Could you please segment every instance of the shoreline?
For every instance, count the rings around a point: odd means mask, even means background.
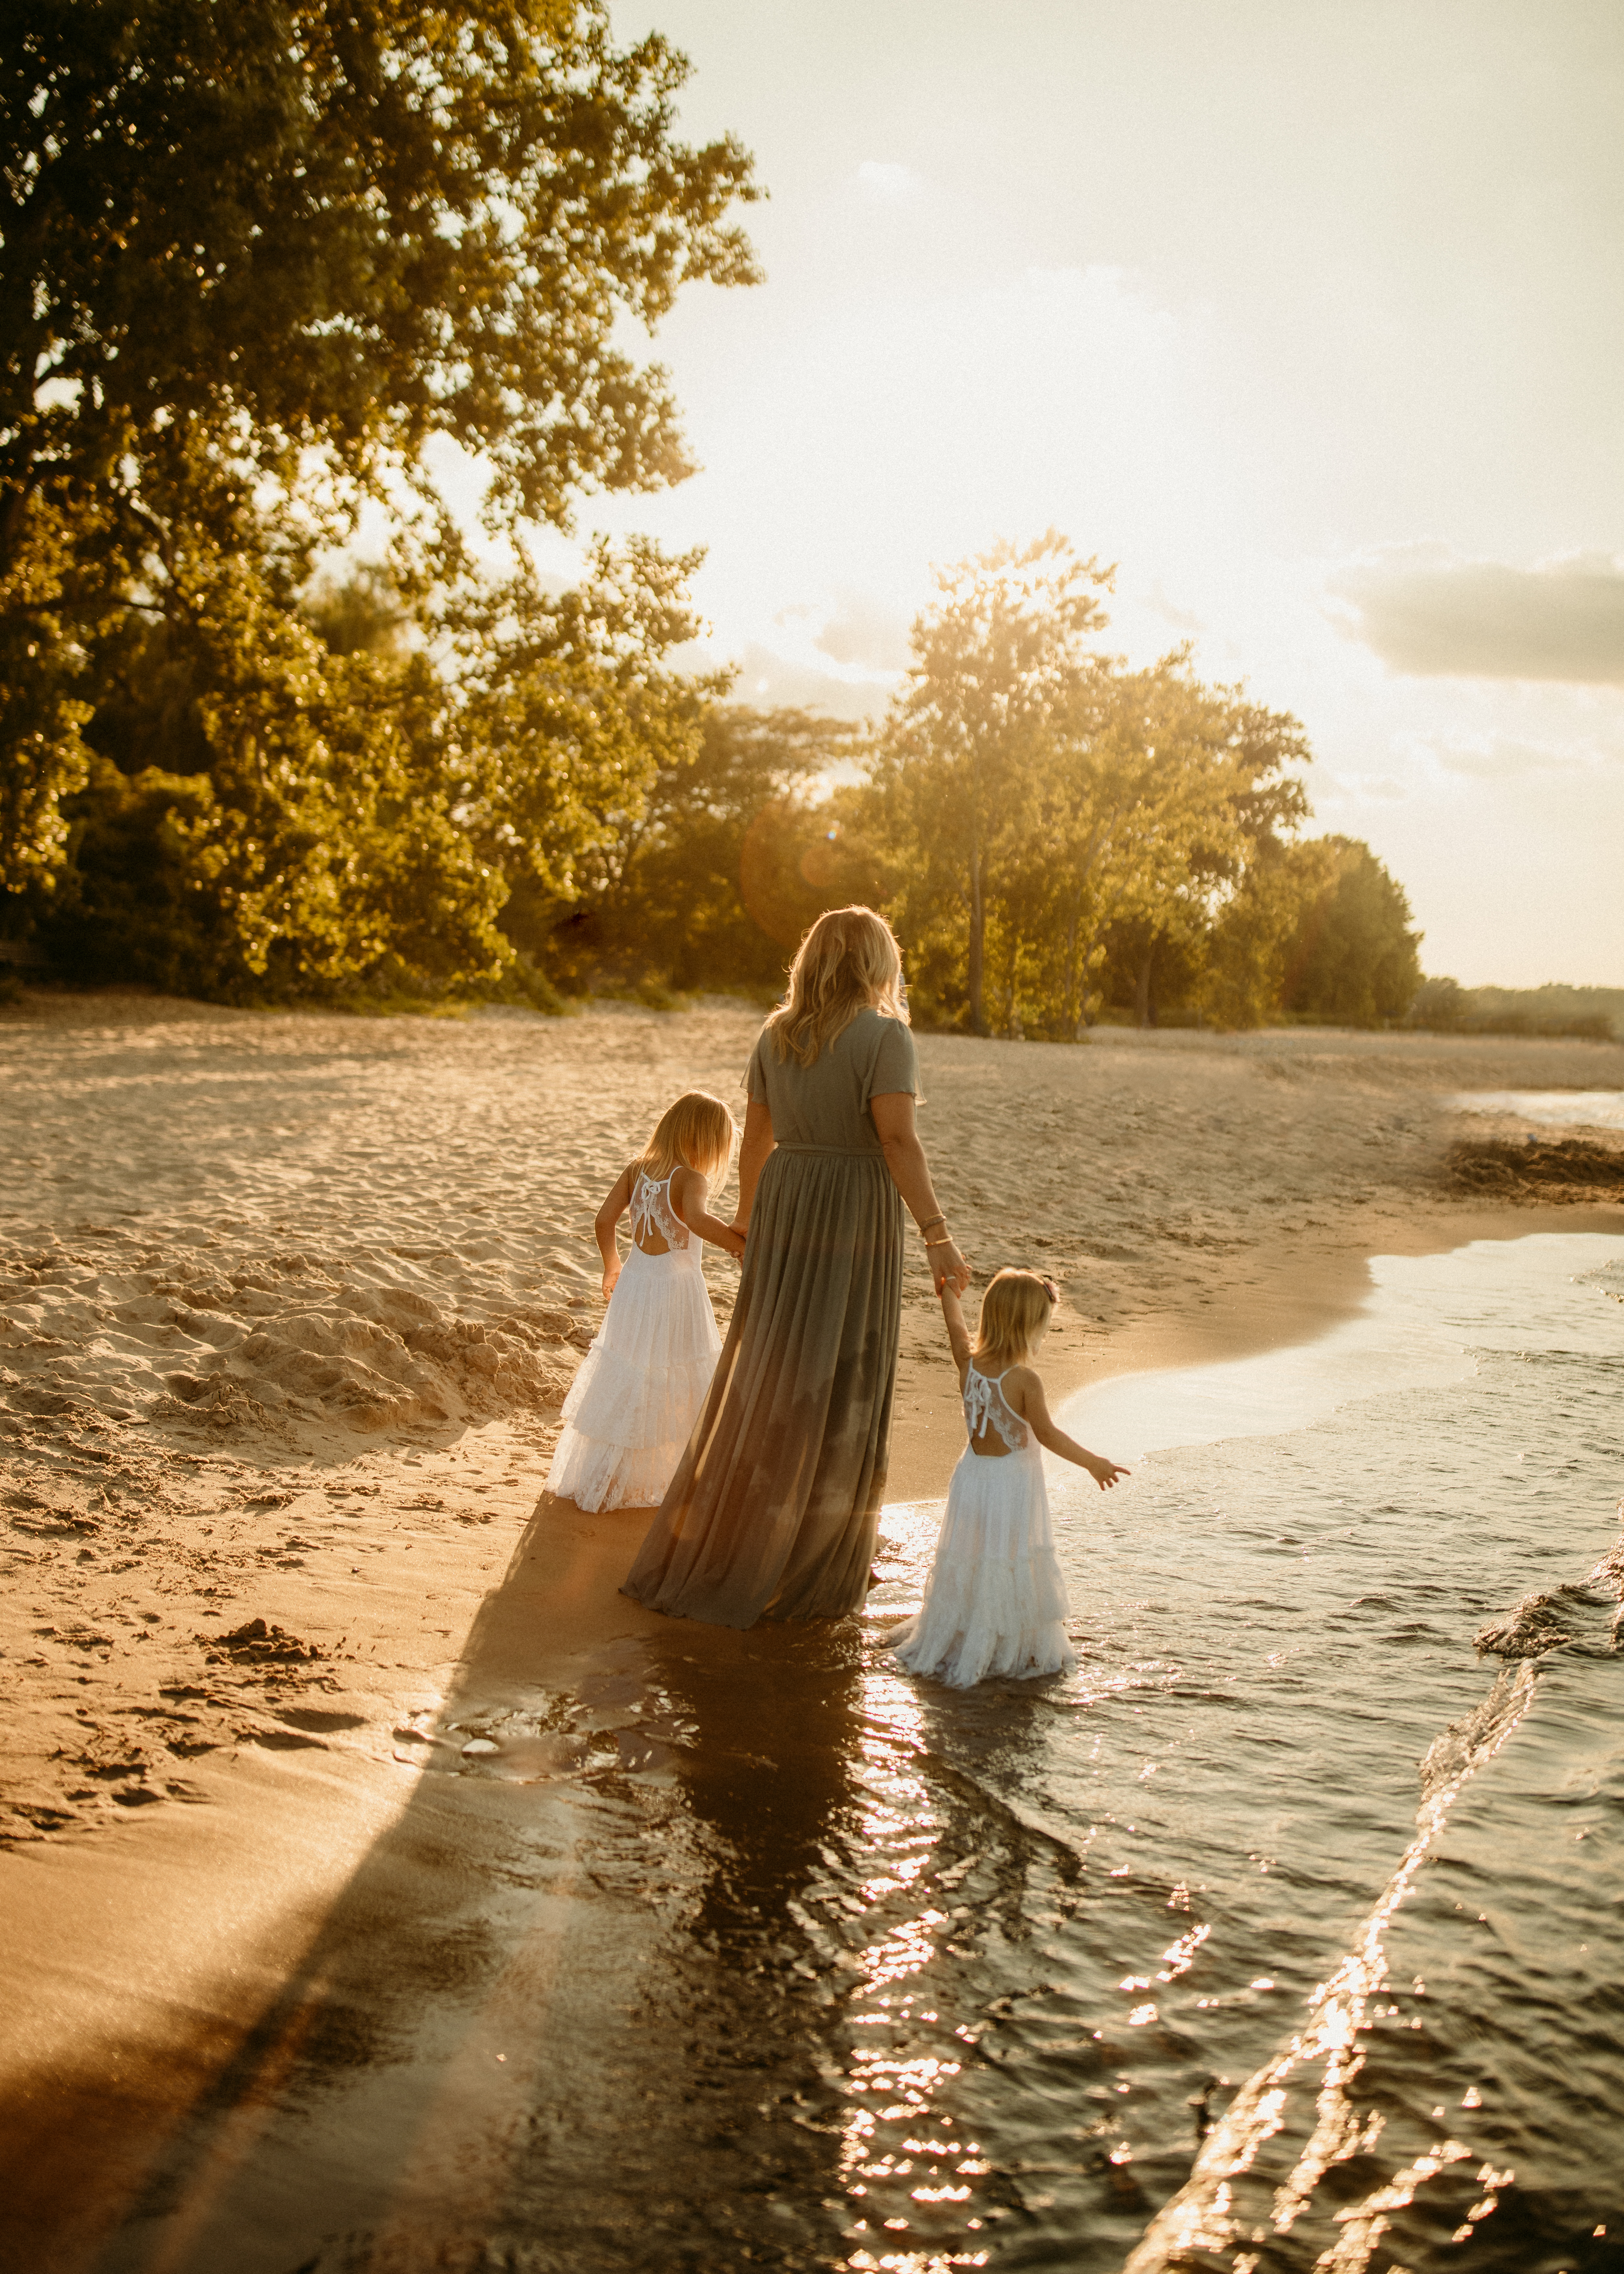
[[[12,1555],[25,1580],[79,1607],[41,1625],[17,1593],[5,1659],[22,1685],[18,1736],[42,1780],[66,1730],[96,1796],[72,1820],[0,1853],[9,1933],[0,1962],[0,2089],[8,2105],[11,2195],[0,2229],[42,2274],[79,2274],[190,2138],[196,2205],[252,2169],[344,1934],[369,1920],[355,1995],[395,2011],[388,1949],[412,1946],[412,1920],[500,1911],[499,1854],[521,1818],[562,1858],[524,1935],[525,1966],[557,1971],[586,1936],[593,1954],[572,1993],[584,2026],[622,2029],[628,1986],[658,1955],[635,1909],[605,1920],[577,1865],[585,1817],[565,1765],[552,1782],[500,1787],[424,1770],[425,1729],[526,1692],[613,1694],[637,1653],[670,1654],[674,1626],[617,1593],[648,1512],[590,1517],[538,1494],[554,1425],[520,1410],[368,1437],[327,1426],[302,1442],[190,1411],[138,1427],[55,1410],[42,1388],[12,1404],[24,1488],[11,1495]],[[1624,1231],[1624,1208],[1449,1199],[1438,1183],[1447,1133],[1426,1083],[1540,1088],[1567,1055],[1525,1045],[1439,1056],[1330,1048],[1312,1037],[1085,1050],[922,1037],[928,1141],[981,1274],[1010,1259],[1009,1220],[1064,1290],[1043,1368],[1055,1403],[1106,1376],[1222,1359],[1307,1341],[1358,1309],[1376,1254],[1424,1254],[1541,1231]],[[321,1256],[320,1207],[376,1216],[409,1271],[439,1270],[394,1201],[342,1186],[350,1129],[370,1126],[381,1096],[418,1113],[416,1065],[450,1096],[446,1130],[464,1131],[492,1095],[511,1141],[512,1103],[468,1063],[469,1021],[444,1051],[385,1033],[374,1077],[313,1024],[220,1013],[199,1031],[184,1011],[136,1036],[86,1021],[51,1080],[98,1156],[170,1096],[207,1098],[211,1047],[265,1050],[271,1081],[313,1085],[331,1196],[282,1199],[297,1150],[273,1156],[279,1215],[263,1241]],[[548,1032],[538,1163],[565,1130],[574,1186],[532,1242],[566,1241],[607,1154],[677,1080],[718,1087],[755,1022],[734,1010],[704,1020],[621,1011]],[[910,1243],[888,1505],[940,1499],[961,1441],[957,1392],[929,1279]],[[252,1200],[192,1199],[177,1190],[143,1236],[209,1258],[252,1246]],[[568,1246],[534,1246],[541,1356],[558,1380],[573,1359]],[[763,1653],[794,1666],[801,1643],[682,1627],[678,1640],[720,1679]],[[41,1273],[44,1334],[6,1355],[56,1367],[81,1294]],[[481,1208],[515,1207],[508,1176],[477,1187],[450,1167],[470,1231],[434,1225],[447,1254],[483,1241]],[[610,1043],[628,1101],[584,1090],[572,1126],[571,1062]],[[119,1782],[120,1763],[181,1717],[171,1769]],[[110,1216],[107,1195],[67,1195],[67,1256]],[[470,2107],[489,2113],[492,2075],[465,2044],[455,2060]],[[499,1021],[508,1086],[523,1073],[529,1022]],[[229,1356],[224,1314],[192,1309],[160,1337],[207,1330]],[[1574,1044],[1573,1069],[1618,1080],[1624,1053]],[[68,1135],[40,1153],[42,1178],[69,1173]],[[468,1852],[455,1871],[429,1852],[455,1827]],[[393,2172],[395,2151],[359,2141],[353,2151]],[[222,1640],[261,1618],[269,1646]],[[109,1805],[136,1788],[165,1805]],[[178,2246],[165,2265],[207,2267]],[[352,1284],[332,1260],[323,1285]],[[342,1119],[347,1081],[361,1119]]]

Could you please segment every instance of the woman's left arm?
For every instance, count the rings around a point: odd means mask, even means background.
[[[969,1267],[947,1232],[945,1220],[937,1202],[925,1152],[914,1126],[915,1100],[912,1092],[898,1092],[871,1097],[869,1110],[891,1175],[905,1203],[919,1227],[929,1226],[933,1242],[928,1251],[936,1293],[949,1284],[961,1295],[969,1284]]]
[[[739,1158],[738,1201],[732,1229],[741,1233],[748,1232],[755,1191],[763,1168],[776,1142],[770,1108],[764,1101],[751,1099],[748,1103]]]

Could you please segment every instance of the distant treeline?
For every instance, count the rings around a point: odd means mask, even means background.
[[[776,991],[793,946],[820,909],[859,897],[888,909],[907,948],[915,1018],[992,1034],[1073,1039],[1100,1016],[1243,1027],[1286,1013],[1365,1024],[1403,1018],[1420,976],[1404,894],[1364,845],[1304,837],[1305,743],[1296,720],[1197,679],[1183,650],[1138,671],[1098,651],[1100,573],[1055,539],[954,570],[914,629],[915,662],[889,716],[874,729],[726,702],[720,682],[672,670],[668,653],[692,634],[680,562],[643,546],[598,553],[582,588],[550,595],[527,578],[410,598],[378,569],[286,591],[277,609],[256,606],[277,567],[272,549],[219,548],[165,608],[118,614],[86,651],[82,777],[59,797],[60,846],[11,899],[54,971],[85,983],[127,978],[226,1000],[356,1002],[500,996],[549,1005],[589,990]]]
[[[1196,677],[1185,650],[1134,671],[1098,648],[1103,574],[1056,538],[951,570],[914,630],[914,663],[887,718],[868,731],[796,710],[758,711],[724,700],[725,681],[673,670],[669,654],[692,635],[682,561],[645,545],[598,552],[581,588],[551,594],[527,576],[408,592],[380,569],[281,589],[275,536],[236,497],[213,543],[194,488],[187,558],[154,606],[111,614],[79,668],[81,769],[56,802],[59,844],[21,878],[11,908],[56,973],[87,983],[123,978],[231,1001],[378,1001],[495,995],[545,1005],[594,989],[775,990],[801,930],[823,907],[861,897],[889,911],[907,949],[916,1019],[990,1034],[1073,1039],[1101,1016],[1238,1028],[1285,1013],[1364,1024],[1402,1019],[1420,978],[1406,897],[1367,847],[1346,838],[1304,839],[1306,743],[1296,720]]]
[[[1624,989],[1578,988],[1549,983],[1536,989],[1463,988],[1452,978],[1426,978],[1421,983],[1410,1013],[1410,1024],[1433,1032],[1560,1037],[1624,1042]]]
[[[1365,845],[1307,836],[1306,739],[1295,719],[1199,678],[1184,649],[1135,669],[1101,647],[1110,573],[1056,536],[943,571],[894,704],[872,731],[729,703],[727,676],[685,670],[696,554],[673,558],[646,540],[591,548],[579,585],[559,592],[534,571],[525,530],[568,526],[583,493],[657,489],[690,471],[663,371],[630,363],[620,343],[662,317],[685,279],[748,284],[756,273],[733,208],[756,195],[748,157],[730,137],[695,150],[673,132],[684,63],[657,34],[620,50],[601,0],[493,17],[479,0],[335,16],[317,0],[178,0],[159,11],[110,0],[31,16],[0,122],[11,205],[0,241],[0,957],[38,956],[70,979],[132,979],[224,1000],[380,1003],[508,995],[546,1005],[589,987],[776,989],[801,929],[822,907],[860,897],[887,909],[906,945],[916,1017],[983,1033],[1072,1039],[1104,1014],[1242,1026],[1284,1013],[1367,1023],[1403,1019],[1419,980],[1405,895]],[[486,522],[508,546],[500,576],[481,568],[436,502],[432,451],[448,442],[492,470]],[[393,531],[385,561],[338,572],[365,511]]]

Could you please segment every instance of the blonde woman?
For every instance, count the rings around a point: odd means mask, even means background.
[[[868,1588],[886,1470],[899,1329],[906,1207],[923,1238],[936,1287],[967,1285],[969,1270],[949,1233],[914,1126],[917,1065],[902,994],[900,952],[887,923],[869,908],[856,907],[824,914],[808,931],[793,963],[786,1000],[769,1017],[749,1063],[736,1228],[748,1234],[739,1297],[707,1401],[623,1592],[658,1611],[744,1629],[761,1618],[838,1617],[860,1607]]]
[[[680,1096],[662,1116],[641,1155],[622,1171],[594,1219],[607,1313],[564,1402],[562,1429],[547,1480],[547,1490],[590,1512],[657,1503],[671,1480],[708,1389],[720,1343],[702,1267],[702,1243],[710,1240],[737,1258],[744,1249],[739,1235],[709,1212],[708,1190],[726,1176],[737,1130],[724,1102],[702,1091]],[[633,1246],[623,1268],[618,1245],[618,1224],[629,1213]]]

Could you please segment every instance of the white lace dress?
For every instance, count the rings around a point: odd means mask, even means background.
[[[662,1500],[702,1407],[721,1344],[702,1269],[702,1244],[677,1217],[670,1203],[669,1178],[656,1183],[639,1171],[629,1208],[634,1242],[609,1302],[604,1321],[577,1373],[562,1408],[564,1425],[549,1472],[546,1488],[585,1510],[657,1506]],[[635,1244],[637,1237],[663,1236],[668,1252],[653,1254]]]
[[[966,1689],[989,1675],[1027,1677],[1071,1671],[1076,1662],[1063,1626],[1070,1606],[1055,1551],[1041,1449],[1004,1397],[1001,1376],[989,1379],[972,1367],[966,1374],[962,1400],[971,1437],[990,1428],[1011,1449],[1004,1457],[979,1454],[968,1443],[952,1475],[944,1520],[921,1611],[887,1639],[908,1670]]]

